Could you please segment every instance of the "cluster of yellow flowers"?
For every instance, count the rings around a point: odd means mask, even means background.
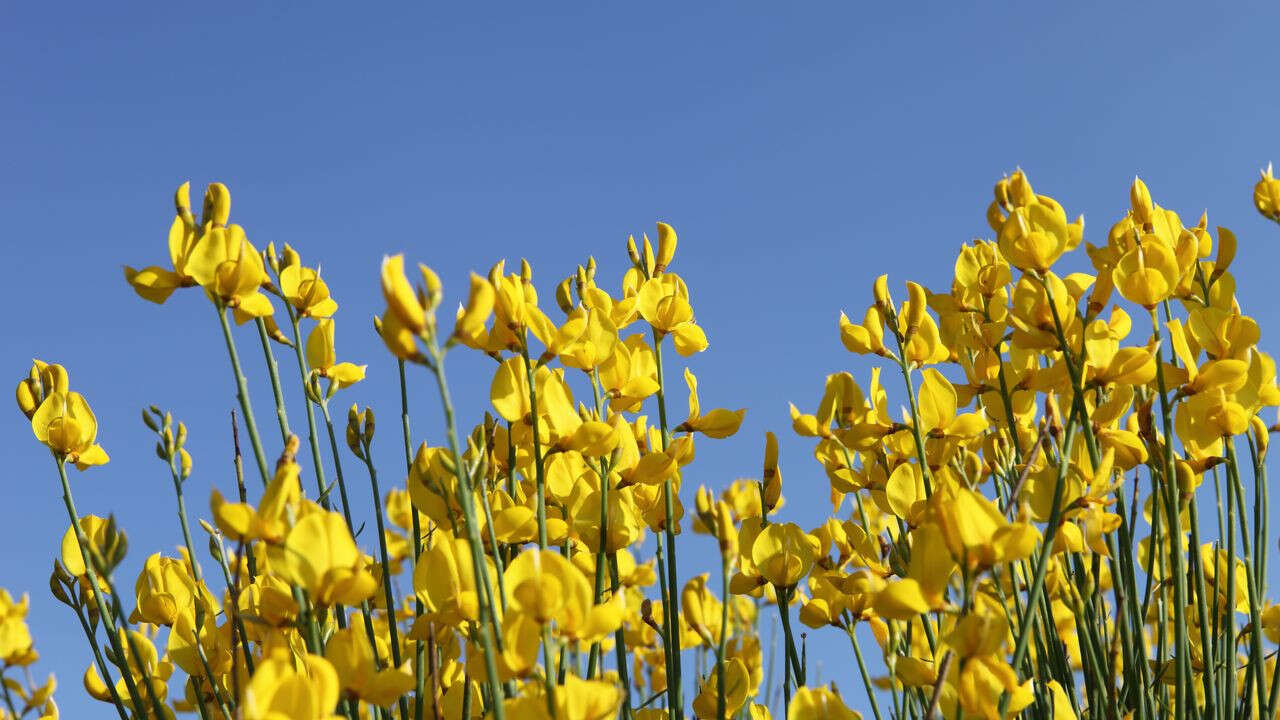
[[[77,514],[65,468],[106,464],[93,414],[61,366],[37,362],[17,389],[18,404],[55,459],[70,520],[49,586],[78,617],[93,655],[83,686],[126,720],[196,712],[202,720],[542,718],[547,720],[768,719],[779,698],[787,720],[861,718],[848,705],[868,706],[876,718],[1276,717],[1280,606],[1265,601],[1268,533],[1264,408],[1280,406],[1274,360],[1257,348],[1260,330],[1235,299],[1233,233],[1185,223],[1134,180],[1130,209],[1088,253],[1094,273],[1055,274],[1053,266],[1083,243],[1083,225],[1018,171],[998,182],[987,216],[996,239],[963,246],[947,293],[909,282],[900,304],[881,275],[860,323],[840,315],[842,345],[900,374],[906,405],[895,419],[879,365],[864,389],[849,372],[829,375],[814,413],[791,406],[793,432],[815,440],[814,455],[829,480],[833,512],[810,530],[773,518],[784,502],[777,437],[767,432],[760,479],[736,481],[720,492],[683,487],[699,440],[735,436],[746,410],[701,407],[697,378],[686,369],[687,413],[667,406],[666,340],[680,357],[708,349],[684,280],[671,270],[678,239],[670,225],[626,244],[629,264],[616,295],[597,284],[594,258],[554,286],[555,319],[540,303],[529,263],[472,276],[451,328],[439,320],[443,283],[423,264],[410,282],[402,255],[384,259],[380,280],[387,307],[374,326],[399,366],[405,480],[383,493],[373,455],[375,413],[351,405],[344,431],[329,411],[336,392],[365,378],[365,367],[337,360],[330,288],[293,248],[257,250],[231,218],[228,188],[210,184],[198,219],[182,185],[169,235],[171,266],[124,270],[139,296],[163,304],[178,288],[201,287],[218,315],[262,492],[249,490],[236,441],[236,473],[211,494],[203,555],[192,537],[182,488],[194,469],[183,424],[153,405],[142,413],[174,485],[182,544],[175,556],[148,556],[130,597],[113,580],[128,544],[112,518]],[[255,325],[269,373],[282,450],[271,459],[258,428],[230,319]],[[494,361],[489,408],[469,432],[459,428],[445,370],[446,356],[465,347]],[[810,683],[807,646],[792,622],[848,636],[862,688]],[[275,356],[276,345],[292,348],[306,401],[306,435],[316,493],[308,496]],[[407,387],[419,367],[435,382],[446,431],[436,444],[412,445]],[[0,591],[0,659],[5,669],[34,661],[22,604]],[[375,498],[376,547],[362,548],[343,465],[362,464]],[[683,529],[710,536],[721,563],[681,583],[677,540]],[[51,685],[29,687],[4,679],[9,717],[56,716]],[[759,624],[765,611],[781,621],[781,678],[766,661]],[[1259,212],[1280,223],[1280,183],[1267,170],[1253,194]],[[1202,536],[1201,501],[1215,501],[1217,529]],[[859,641],[871,637],[879,652],[870,663]]]

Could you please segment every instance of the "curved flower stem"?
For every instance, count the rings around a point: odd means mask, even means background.
[[[271,478],[250,400],[246,378],[243,372],[237,350],[227,318],[225,306],[215,302],[215,307],[232,367],[237,390],[237,396],[243,415],[264,488]]]

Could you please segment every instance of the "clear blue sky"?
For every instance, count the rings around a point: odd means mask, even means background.
[[[402,251],[437,268],[455,300],[469,270],[528,256],[548,300],[553,283],[592,252],[611,283],[626,265],[623,240],[662,219],[675,225],[682,241],[674,268],[686,276],[712,349],[690,363],[701,378],[704,406],[751,407],[739,437],[702,444],[688,487],[759,474],[763,430],[780,431],[789,518],[811,526],[822,514],[828,487],[805,442],[790,438],[785,402],[814,406],[826,373],[849,368],[864,382],[867,368],[840,348],[835,321],[839,310],[862,311],[880,271],[946,288],[959,244],[987,232],[983,217],[993,180],[1020,164],[1040,189],[1086,217],[1086,237],[1097,242],[1126,207],[1129,181],[1140,172],[1161,204],[1237,230],[1242,303],[1263,323],[1263,347],[1274,353],[1274,276],[1280,232],[1253,213],[1249,193],[1260,165],[1279,159],[1274,6],[1227,16],[1191,8],[1006,4],[972,15],[951,4],[811,4],[685,3],[644,10],[618,3],[487,6],[467,12],[376,4],[133,5],[10,3],[0,14],[0,212],[6,273],[0,296],[7,317],[0,366],[13,383],[36,357],[65,364],[98,413],[111,465],[72,477],[82,512],[116,513],[131,535],[131,562],[118,579],[126,589],[145,555],[175,546],[172,490],[137,411],[155,402],[188,422],[197,469],[188,489],[194,514],[205,512],[210,483],[229,487],[231,379],[213,314],[196,292],[181,293],[163,307],[146,304],[123,281],[120,265],[163,263],[173,188],[222,180],[233,189],[233,215],[257,245],[292,243],[323,270],[339,301],[339,354],[370,366],[369,380],[344,396],[380,409],[382,466],[397,468],[395,368],[368,328],[381,306],[376,273],[383,253]],[[0,521],[0,585],[34,596],[30,618],[46,670],[57,672],[67,717],[102,716],[78,688],[89,657],[72,614],[49,597],[46,574],[66,523],[53,466],[18,412],[0,412],[6,474]],[[860,695],[847,645],[830,631],[813,648],[849,697]],[[491,365],[475,357],[453,364],[458,401],[475,409],[485,398]],[[419,374],[414,394],[416,439],[439,442],[432,392]],[[255,336],[239,336],[250,374],[265,378]],[[257,403],[265,437],[272,437],[269,396],[259,384]],[[368,500],[367,487],[350,462],[357,499]],[[296,428],[303,418],[300,393],[288,405]]]

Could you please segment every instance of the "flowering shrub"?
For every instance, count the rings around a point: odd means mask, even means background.
[[[70,521],[49,586],[83,627],[92,659],[83,686],[125,720],[196,712],[202,720],[541,718],[768,718],[779,703],[787,720],[860,717],[849,703],[884,718],[1276,717],[1280,607],[1265,600],[1268,538],[1265,409],[1280,405],[1274,360],[1257,348],[1260,330],[1235,299],[1235,235],[1201,219],[1189,227],[1134,180],[1130,209],[1097,244],[1083,242],[1083,225],[1018,171],[998,182],[987,215],[995,239],[961,247],[951,287],[938,293],[908,281],[902,303],[881,275],[864,314],[839,320],[839,339],[850,352],[880,358],[865,386],[847,372],[828,376],[815,409],[791,408],[792,431],[813,441],[835,508],[809,529],[772,518],[784,499],[776,436],[766,434],[761,477],[715,492],[683,485],[698,442],[735,436],[746,410],[702,407],[692,372],[672,383],[671,362],[709,347],[685,281],[671,270],[678,239],[670,225],[627,245],[629,265],[617,290],[597,286],[594,259],[556,285],[550,304],[536,292],[529,263],[473,276],[455,319],[441,318],[442,280],[423,264],[407,275],[403,256],[385,258],[379,279],[387,307],[374,325],[399,367],[404,467],[375,467],[375,413],[352,405],[342,428],[331,407],[339,391],[365,380],[365,367],[341,360],[334,343],[337,305],[322,277],[292,247],[258,249],[231,219],[228,188],[210,184],[198,219],[182,185],[169,235],[170,264],[124,271],[138,296],[162,304],[176,291],[204,294],[224,335],[248,451],[192,528],[182,489],[193,468],[184,425],[154,406],[142,413],[176,490],[180,554],[148,556],[132,590],[114,577],[128,546],[114,519],[77,513],[67,473],[107,464],[91,408],[60,365],[37,362],[17,389],[18,405],[55,461]],[[847,636],[861,687],[822,685],[813,678],[798,625]],[[494,367],[483,423],[459,428],[445,368],[457,353]],[[254,325],[267,362],[279,433],[258,426],[233,326]],[[413,444],[405,383],[433,380],[447,432],[440,444]],[[35,661],[22,603],[0,590],[0,658],[6,671]],[[5,717],[57,717],[52,681],[40,687],[5,677]],[[348,490],[363,474],[379,499],[374,537],[358,545]],[[682,583],[681,530],[710,536],[721,562]],[[760,613],[779,617],[781,678],[765,666]],[[1280,223],[1280,183],[1267,171],[1254,191],[1257,210]],[[294,431],[283,403],[283,382],[300,382],[306,394],[305,427]],[[1053,266],[1083,243],[1095,272],[1059,276]],[[275,352],[294,355],[297,377],[280,377]],[[890,385],[906,405],[898,417],[889,408]],[[304,479],[298,454],[308,455],[314,476]]]

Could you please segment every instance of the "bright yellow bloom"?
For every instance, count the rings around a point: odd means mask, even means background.
[[[794,586],[810,572],[819,548],[816,539],[806,533],[798,526],[792,523],[771,523],[755,537],[750,550],[750,557],[764,579],[778,587],[787,588]]]
[[[376,706],[387,707],[414,687],[413,673],[397,668],[378,669],[374,659],[373,651],[363,630],[348,627],[337,631],[327,642],[325,648],[325,659],[331,663],[337,674],[343,689]],[[382,658],[387,657],[387,649],[382,648]]]
[[[47,396],[31,418],[31,426],[36,438],[47,446],[56,455],[74,464],[80,470],[107,463],[109,458],[104,449],[96,444],[97,430],[97,421],[87,402],[80,393],[54,391]]]
[[[279,270],[280,290],[285,299],[297,310],[300,317],[328,318],[338,310],[337,302],[332,299],[328,286],[321,277],[318,270],[297,264],[291,264]]]
[[[272,565],[285,579],[307,590],[313,603],[322,606],[337,604],[355,605],[373,595],[378,585],[367,569],[364,555],[358,550],[341,514],[319,510],[313,510],[300,519],[288,533],[281,548],[273,549]]]
[[[201,285],[214,300],[234,309],[236,323],[242,323],[250,318],[270,316],[273,312],[269,299],[259,291],[261,286],[268,280],[262,256],[250,243],[243,229],[238,224],[224,227],[215,226],[207,229],[197,241],[188,257],[185,269],[197,283]]]
[[[242,707],[244,720],[335,720],[339,717],[334,713],[339,697],[340,687],[338,675],[331,663],[322,657],[308,654],[296,665],[286,652],[280,651],[259,662],[252,678],[245,689]]]
[[[862,716],[849,708],[834,691],[826,687],[800,687],[793,696],[786,720],[861,720]]]
[[[354,384],[364,379],[367,365],[358,365],[348,362],[338,362],[334,345],[334,321],[329,318],[322,318],[316,324],[306,341],[306,354],[308,363],[315,374],[330,380],[326,397],[331,397],[340,389]]]

